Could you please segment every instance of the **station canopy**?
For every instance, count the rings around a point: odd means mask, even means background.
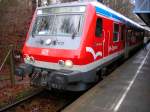
[[[134,13],[136,13],[149,27],[150,25],[150,0],[135,0],[135,6]]]

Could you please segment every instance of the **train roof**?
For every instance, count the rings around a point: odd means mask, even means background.
[[[109,18],[111,18],[117,21],[123,22],[124,23],[128,25],[126,26],[131,26],[143,29],[145,28],[142,26],[130,19],[115,11],[102,4],[98,2],[91,2],[93,6],[97,7],[96,8],[96,12],[101,14]]]
[[[44,7],[40,7],[37,9],[47,8],[56,7],[71,6],[87,5],[90,4],[94,6],[95,6],[96,10],[96,12],[100,14],[116,21],[117,21],[127,24],[127,26],[129,26],[139,28],[145,30],[146,30],[145,28],[132,20],[113,10],[99,2],[96,1],[92,2],[83,2],[80,1],[76,2],[63,3],[59,4],[54,4]]]

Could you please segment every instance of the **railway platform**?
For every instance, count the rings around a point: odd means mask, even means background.
[[[150,43],[147,47],[149,48],[148,50],[141,50],[136,54],[119,67],[114,71],[107,77],[102,81],[100,82],[95,86],[83,95],[73,103],[63,110],[63,112],[150,112],[150,47]]]

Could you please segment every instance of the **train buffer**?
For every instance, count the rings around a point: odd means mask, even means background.
[[[99,83],[94,87],[84,94],[78,99],[62,111],[65,112],[150,112],[150,49],[148,50],[147,51],[143,49],[124,63],[124,64],[119,67],[113,72],[105,79]],[[150,44],[147,46],[150,48]]]

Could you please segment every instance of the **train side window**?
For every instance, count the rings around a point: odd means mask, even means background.
[[[119,38],[119,24],[114,23],[114,27],[113,40],[114,42],[118,42]]]
[[[95,33],[96,37],[101,37],[102,35],[102,28],[103,30],[102,25],[102,18],[98,18],[96,24],[96,29]]]

